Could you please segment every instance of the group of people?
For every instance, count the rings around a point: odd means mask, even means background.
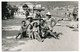
[[[56,24],[57,22],[56,21],[49,12],[45,14],[47,15],[46,16],[44,19],[41,14],[41,10],[37,10],[37,12],[35,16],[34,17],[29,15],[26,15],[26,19],[21,22],[22,24],[21,28],[18,35],[16,36],[16,40],[20,35],[20,39],[26,37],[30,38],[31,39],[36,39],[42,42],[45,40],[43,39],[48,37],[46,36],[50,36],[56,38],[54,39],[59,39],[59,33],[53,32],[53,28]],[[58,19],[58,21],[59,21],[59,20]]]

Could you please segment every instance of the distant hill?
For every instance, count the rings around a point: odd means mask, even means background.
[[[77,6],[78,6],[78,2],[76,1],[47,1],[49,2],[45,1],[47,2],[32,2],[34,3],[38,3],[45,7],[49,8],[58,7],[62,7],[70,5]]]
[[[7,2],[11,5],[20,5],[26,3],[39,4],[41,4],[43,8],[44,7],[45,7],[49,9],[53,9],[48,11],[50,11],[52,15],[62,17],[64,16],[65,10],[58,10],[54,11],[53,8],[57,7],[61,7],[70,6],[70,5],[78,7],[78,1],[36,1],[30,2],[32,1],[28,2],[30,1],[26,2],[18,2],[14,1],[16,2]]]
[[[58,7],[62,7],[70,5],[77,6],[78,6],[78,1],[35,1],[31,2],[31,0],[30,3],[36,4],[40,4],[45,7],[49,8]],[[19,5],[24,3],[28,3],[29,1],[23,2],[25,1],[21,2],[15,2],[17,1],[13,2],[8,2],[9,4],[14,5]]]

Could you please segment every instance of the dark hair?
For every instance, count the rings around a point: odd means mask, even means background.
[[[33,24],[33,27],[35,23],[36,24],[38,25],[37,21],[36,23],[35,21]]]
[[[34,27],[32,25],[28,25],[30,26],[30,30],[31,29]]]
[[[32,17],[28,17],[25,19],[34,19]]]
[[[24,23],[22,22],[26,23],[26,21],[24,20],[20,23]]]
[[[26,15],[25,13],[26,17],[29,16],[29,11],[26,11]]]
[[[46,16],[52,16],[47,14],[46,14]]]
[[[26,19],[27,21],[29,18],[31,23],[33,20],[33,18],[29,17],[27,18]]]
[[[49,17],[47,18],[51,18],[51,15],[45,15]]]
[[[44,22],[46,21],[44,20],[40,20]]]
[[[27,7],[28,9],[28,5],[26,3],[25,5],[24,3],[23,8]]]

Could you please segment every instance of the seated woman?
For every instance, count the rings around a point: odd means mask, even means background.
[[[34,22],[33,25],[33,34],[35,38],[36,39],[42,42],[43,42],[43,41],[40,36],[39,33],[39,27],[37,22]]]

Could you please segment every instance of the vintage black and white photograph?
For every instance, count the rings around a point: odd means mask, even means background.
[[[1,15],[2,25],[2,51],[78,51],[79,49],[79,25],[78,23],[79,19],[78,14],[78,1],[2,1],[1,3],[1,7],[2,11],[1,12],[2,17]]]

